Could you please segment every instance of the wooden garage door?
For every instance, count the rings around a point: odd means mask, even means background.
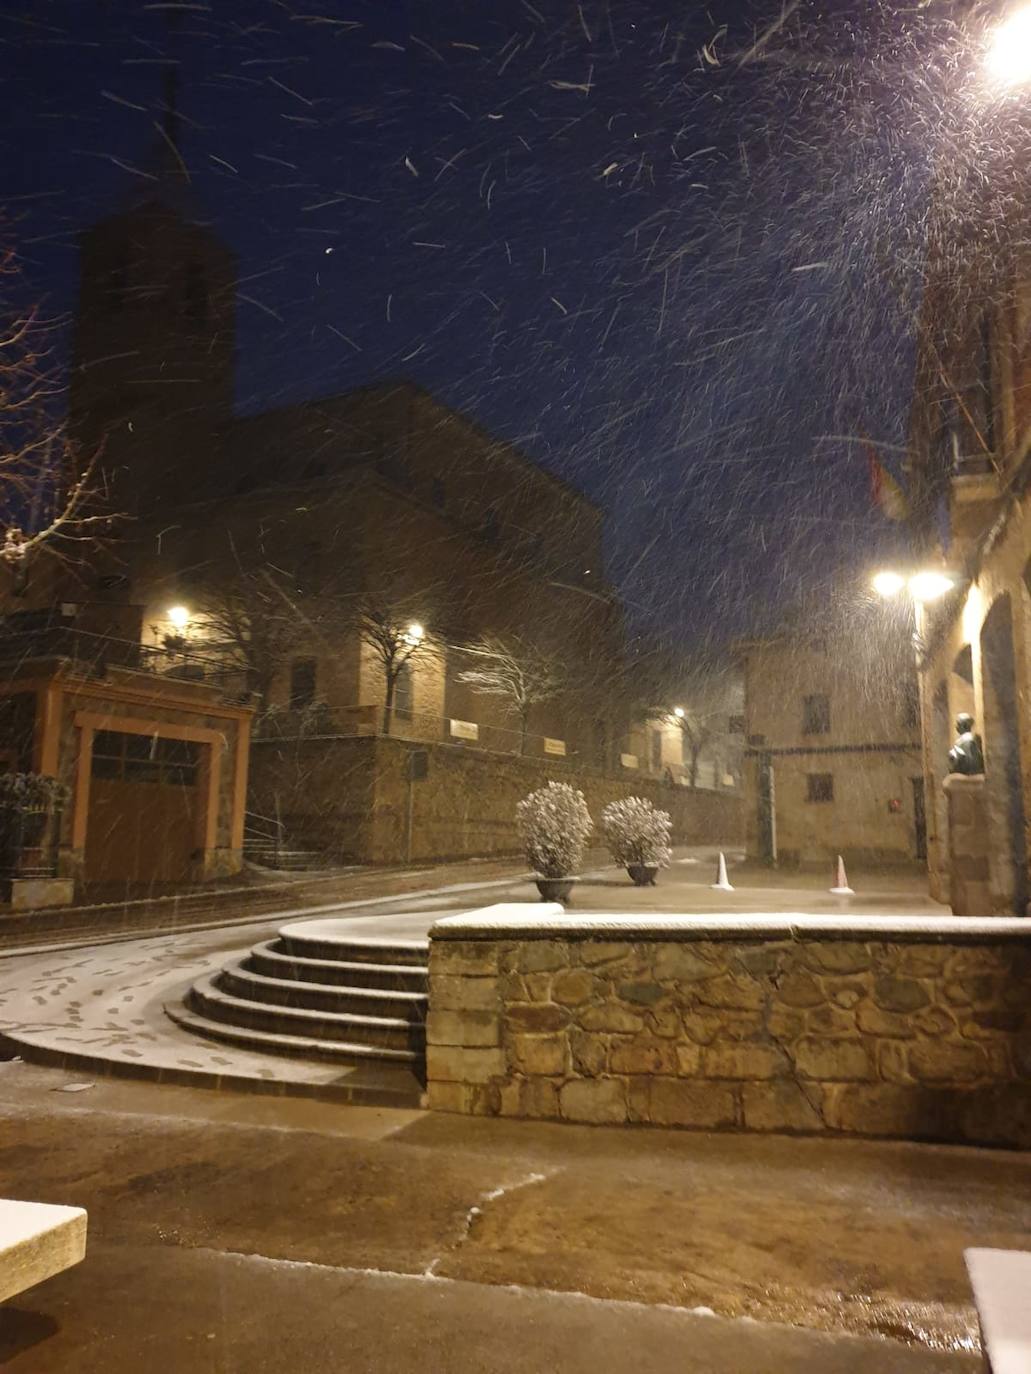
[[[198,783],[201,744],[114,731],[97,731],[94,741],[84,865],[86,881],[177,882],[191,877],[191,859],[197,847],[199,798]]]

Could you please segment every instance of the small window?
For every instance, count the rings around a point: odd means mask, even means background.
[[[745,735],[745,717],[742,715],[730,715],[728,722],[728,732],[732,734],[736,734]]]
[[[406,663],[401,666],[395,681],[394,696],[394,709],[397,716],[404,718],[410,718],[413,712],[413,674],[410,664]]]
[[[317,663],[314,658],[294,659],[291,665],[289,707],[298,711],[312,705],[315,699],[317,678]]]
[[[830,705],[829,698],[825,693],[803,697],[803,720],[802,733],[806,735],[827,734],[830,730]]]
[[[834,786],[832,774],[807,774],[807,793],[806,800],[810,803],[828,803],[834,801]]]

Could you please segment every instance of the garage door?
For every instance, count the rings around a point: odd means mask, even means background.
[[[198,783],[201,744],[115,731],[98,731],[94,738],[88,820],[83,873],[88,882],[179,882],[190,878],[192,858],[197,847],[197,827],[200,803]]]

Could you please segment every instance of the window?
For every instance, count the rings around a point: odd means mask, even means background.
[[[661,769],[662,765],[662,732],[657,730],[652,732],[651,739],[651,767],[655,770]]]
[[[803,718],[802,733],[806,735],[827,734],[830,730],[830,704],[828,695],[823,694],[818,694],[803,697]]]
[[[406,663],[401,666],[395,681],[394,698],[394,709],[397,716],[410,719],[413,711],[413,674],[410,664]]]
[[[810,803],[824,803],[833,802],[834,796],[833,774],[807,774],[807,792],[806,801]]]
[[[289,705],[291,709],[303,709],[312,705],[315,699],[317,676],[317,663],[314,658],[294,659],[291,666]]]
[[[98,731],[94,737],[91,773],[93,777],[136,782],[149,782],[187,786],[196,785],[200,746],[194,743],[149,735],[130,734],[116,731]]]
[[[728,722],[728,732],[732,734],[736,734],[745,735],[745,717],[742,715],[730,715]]]

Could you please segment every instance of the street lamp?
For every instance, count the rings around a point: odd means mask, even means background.
[[[416,622],[409,624],[403,637],[405,641],[409,646],[414,647],[418,645],[423,639],[425,635],[425,630],[423,626]]]
[[[676,706],[673,711],[674,716],[678,719],[684,719],[686,713],[684,707]]]
[[[938,599],[950,591],[956,584],[956,578],[950,574],[936,569],[921,569],[907,576],[893,569],[882,569],[870,579],[873,590],[886,599],[894,597],[906,589],[913,601],[923,604]]]
[[[186,629],[190,621],[191,617],[188,608],[182,605],[174,605],[167,610],[167,620],[172,625],[175,630],[180,632]]]
[[[985,58],[985,65],[992,78],[1001,85],[1009,87],[1031,80],[1031,5],[1018,10],[996,29]]]

